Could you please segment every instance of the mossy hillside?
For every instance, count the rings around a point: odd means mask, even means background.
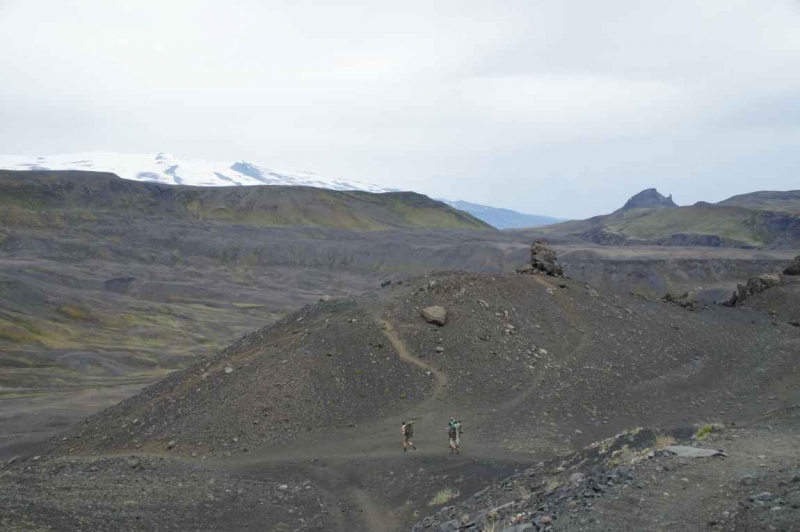
[[[22,172],[0,171],[0,225],[11,227],[63,227],[67,224],[111,217],[142,215],[221,223],[230,223],[263,227],[317,227],[372,231],[399,228],[413,228],[492,229],[488,225],[469,215],[419,194],[409,192],[376,194],[361,192],[348,192],[302,187],[261,186],[257,187],[181,187],[121,180],[109,174],[82,172]]]
[[[608,230],[641,240],[649,240],[663,238],[676,234],[714,235],[755,245],[763,244],[764,235],[759,235],[756,229],[759,214],[746,209],[710,206],[691,206],[677,209],[647,209],[626,211],[620,219],[611,221],[607,226]]]
[[[561,235],[571,235],[592,239],[601,238],[602,243],[621,243],[627,241],[663,243],[680,236],[680,241],[690,242],[691,237],[698,237],[700,242],[710,242],[703,237],[721,240],[728,245],[759,247],[770,246],[781,241],[785,245],[800,241],[800,216],[791,212],[763,209],[752,209],[737,205],[699,203],[695,205],[668,209],[660,208],[645,208],[622,210],[608,215],[596,217],[581,221],[571,221],[543,228],[542,232],[553,237]]]
[[[184,365],[194,358],[213,354],[226,346],[234,339],[270,319],[268,311],[261,307],[248,304],[231,305],[215,308],[194,302],[187,302],[134,306],[118,311],[90,307],[91,302],[57,304],[51,312],[43,315],[33,315],[5,310],[0,312],[0,386],[19,388],[59,385],[59,379],[65,379],[64,383],[79,383],[90,377],[111,378],[150,375],[154,377]],[[254,312],[265,316],[260,319],[253,316]],[[64,356],[45,356],[63,352]]]

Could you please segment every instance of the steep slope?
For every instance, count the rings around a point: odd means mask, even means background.
[[[292,500],[325,524],[295,524],[299,530],[405,530],[427,513],[471,499],[473,493],[530,465],[637,426],[672,427],[715,420],[732,423],[800,400],[799,329],[785,324],[774,325],[767,314],[732,308],[717,308],[699,312],[619,294],[600,292],[579,283],[529,275],[507,277],[467,274],[444,274],[398,284],[352,299],[325,301],[305,308],[166,379],[52,440],[36,462],[25,456],[4,475],[15,484],[5,492],[10,513],[47,526],[76,515],[85,531],[109,527],[103,516],[123,511],[131,519],[143,519],[142,530],[153,520],[144,511],[165,515],[162,527],[178,526],[187,511],[213,516],[239,508],[249,516],[251,482],[284,483],[287,497],[303,490],[321,494],[305,502]],[[229,497],[215,491],[201,508],[193,503],[196,478],[220,478],[228,487],[240,478],[241,497]],[[464,458],[447,456],[444,422],[453,414],[465,421]],[[398,430],[401,421],[415,421],[417,453],[401,453]],[[423,320],[420,309],[437,304],[447,309],[447,324],[440,328]],[[91,512],[83,502],[92,488],[103,489],[104,513]],[[53,487],[67,482],[86,497],[70,493],[67,504]],[[280,509],[259,509],[258,520],[281,521]],[[163,502],[163,482],[188,486]],[[15,479],[25,471],[37,471],[35,486]],[[131,489],[144,486],[140,504],[129,505]],[[214,523],[204,528],[233,529],[241,523]],[[93,488],[80,481],[85,471],[91,471]]]
[[[461,201],[455,201],[441,200],[451,206],[468,213],[498,229],[510,229],[542,226],[555,224],[563,220],[550,217],[522,213],[508,209],[498,208]]]
[[[196,221],[234,223],[263,227],[303,226],[373,230],[409,227],[429,227],[455,229],[490,229],[488,225],[464,213],[421,195],[409,192],[375,194],[355,191],[346,192],[306,187],[252,187],[245,189],[234,187],[217,188],[181,187],[123,180],[113,175],[78,172],[26,172],[0,171],[0,223],[5,226],[49,225],[96,217],[145,215]]]
[[[767,317],[725,307],[694,314],[670,305],[611,294],[604,296],[577,283],[563,283],[563,289],[539,276],[494,277],[460,274],[421,280],[348,301],[333,301],[308,307],[269,328],[245,337],[225,352],[171,377],[76,429],[81,437],[60,449],[71,452],[146,449],[167,453],[169,441],[192,442],[170,452],[188,454],[202,441],[199,451],[221,455],[236,434],[249,451],[302,440],[308,441],[353,424],[374,424],[382,434],[385,418],[413,409],[445,415],[453,407],[481,422],[471,438],[509,450],[533,450],[537,442],[557,449],[567,440],[581,442],[607,432],[642,423],[679,423],[684,417],[734,419],[742,414],[748,396],[774,394],[781,399],[800,399],[789,384],[798,378],[793,355],[800,342],[800,331],[788,325],[776,328]],[[441,304],[449,313],[446,327],[429,326],[419,315],[420,308]],[[441,373],[405,361],[390,332],[395,331],[408,353]],[[694,404],[691,413],[662,406],[666,402]],[[739,407],[721,403],[730,393],[739,397]],[[541,425],[558,419],[552,430]],[[575,428],[587,434],[576,437]],[[759,353],[771,353],[766,361]]]
[[[542,228],[542,232],[556,238],[577,238],[604,245],[649,245],[735,247],[760,247],[790,249],[800,247],[800,215],[796,211],[795,203],[790,199],[770,204],[771,208],[753,208],[754,200],[745,199],[715,204],[700,202],[694,205],[680,207],[674,206],[670,198],[665,198],[652,189],[633,197],[623,208],[608,215],[599,216],[581,221],[573,221]],[[786,193],[788,198],[793,193]]]

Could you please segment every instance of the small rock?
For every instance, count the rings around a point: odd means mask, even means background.
[[[454,532],[458,531],[461,525],[460,521],[455,519],[450,521],[443,523],[437,526],[434,530],[436,532]]]
[[[428,323],[435,324],[440,326],[444,326],[447,319],[447,315],[446,311],[443,307],[439,306],[433,306],[422,309],[421,313],[423,317]]]
[[[574,473],[569,477],[569,481],[574,484],[578,484],[584,481],[585,477],[586,476],[581,473],[578,472]]]
[[[759,501],[764,502],[768,501],[772,498],[772,494],[769,492],[763,492],[758,494],[749,496],[748,499],[752,502]]]
[[[229,365],[224,368],[224,372],[225,374],[229,374],[233,372],[233,367]]]
[[[444,352],[444,348],[441,346],[437,346],[435,349],[436,352],[438,353],[442,353]]]
[[[280,491],[281,490],[286,490],[290,487],[286,484],[283,484],[279,486]]]
[[[176,441],[174,440],[172,440],[168,442],[167,447],[168,449],[172,449],[175,447],[176,443]]]

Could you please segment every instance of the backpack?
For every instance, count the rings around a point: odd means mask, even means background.
[[[448,435],[451,439],[455,439],[457,435],[457,429],[455,425],[451,424],[448,429]]]
[[[406,437],[410,437],[413,436],[414,429],[413,428],[413,423],[406,423],[405,427],[405,431],[404,433]]]

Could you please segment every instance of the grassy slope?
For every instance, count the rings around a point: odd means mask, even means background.
[[[745,209],[707,205],[697,205],[674,209],[638,209],[625,212],[621,218],[610,220],[606,227],[610,231],[622,234],[632,238],[647,240],[661,238],[676,234],[717,235],[751,244],[760,244],[760,238],[754,231],[757,215]]]
[[[626,239],[649,241],[663,240],[675,235],[719,236],[724,239],[751,246],[762,246],[770,244],[783,235],[782,225],[773,223],[777,217],[793,227],[800,227],[800,215],[778,210],[775,203],[770,209],[746,208],[735,203],[713,205],[704,203],[672,209],[635,209],[622,211],[581,221],[571,221],[544,228],[543,231],[555,235],[562,234],[578,235],[600,231],[606,234],[617,235]],[[799,238],[790,234],[790,238]]]
[[[426,197],[412,192],[378,194],[334,191],[304,187],[224,187],[218,188],[180,187],[125,181],[110,174],[79,172],[22,172],[0,171],[0,226],[59,227],[108,215],[144,215],[269,227],[305,226],[367,230],[382,230],[398,228],[492,229],[489,225],[469,215]]]
[[[719,203],[721,205],[742,207],[757,210],[785,212],[795,214],[800,214],[800,190],[793,191],[762,191],[746,194],[734,196]]]

